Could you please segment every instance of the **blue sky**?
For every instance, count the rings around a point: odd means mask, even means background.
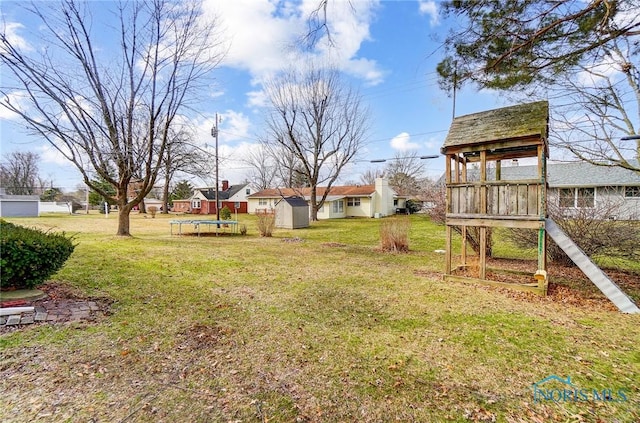
[[[452,119],[452,99],[438,88],[435,67],[443,53],[439,46],[453,23],[440,21],[437,1],[378,1],[352,0],[353,12],[348,2],[336,0],[329,9],[335,48],[328,49],[323,42],[313,55],[329,57],[343,72],[348,82],[359,89],[363,102],[371,111],[371,129],[369,139],[358,160],[342,176],[342,181],[358,181],[362,172],[385,164],[370,164],[369,160],[387,158],[415,152],[419,155],[438,154]],[[229,180],[232,184],[242,182],[248,170],[242,160],[256,145],[264,123],[265,105],[261,81],[292,60],[286,47],[294,42],[305,28],[303,17],[318,0],[289,1],[263,0],[205,0],[205,15],[216,14],[221,20],[229,51],[223,63],[214,73],[215,81],[210,94],[188,118],[197,129],[197,142],[207,149],[214,143],[210,133],[216,112],[222,117],[219,136],[220,178]],[[1,157],[12,151],[33,151],[41,155],[40,175],[65,191],[74,190],[80,181],[79,173],[55,153],[45,140],[28,135],[15,117],[0,109]],[[457,94],[456,115],[472,113],[505,105],[495,92],[478,92],[470,86]],[[5,25],[11,25],[13,35],[26,44],[35,43],[27,37],[34,24],[24,20],[16,2],[2,1],[0,11]],[[426,176],[437,177],[444,169],[444,158],[426,161]],[[109,2],[91,2],[92,7],[101,8],[110,6]],[[192,179],[193,185],[206,185],[214,179],[207,181]]]

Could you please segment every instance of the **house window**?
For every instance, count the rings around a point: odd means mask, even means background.
[[[250,188],[246,188],[245,193],[246,195],[250,195]]]
[[[195,209],[200,209],[201,207],[201,202],[198,198],[198,200],[192,200],[191,207]]]
[[[604,186],[606,187],[602,187],[598,188],[598,195],[609,196],[617,196],[622,195],[622,192],[621,187],[615,186]]]
[[[627,198],[640,198],[640,186],[627,186],[625,187],[624,196]]]
[[[595,188],[564,188],[560,189],[559,198],[559,206],[563,208],[590,208],[594,207],[595,201]]]
[[[268,204],[268,200],[265,198],[260,198],[259,201],[259,206],[267,206]]]
[[[356,206],[360,206],[360,198],[348,198],[347,201],[347,206],[351,206],[349,207]]]
[[[595,188],[577,188],[577,207],[582,208],[590,208],[594,207],[595,193]]]
[[[572,207],[574,206],[574,189],[570,189],[565,188],[561,189],[560,188],[559,197],[559,206],[563,208]]]
[[[341,200],[336,200],[338,201],[333,201],[333,213],[343,213],[344,211],[344,202]]]

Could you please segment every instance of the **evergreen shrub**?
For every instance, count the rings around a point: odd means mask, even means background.
[[[69,237],[64,234],[46,233],[36,229],[31,229],[0,220],[0,249],[2,253],[0,258],[1,276],[0,280],[2,289],[32,289],[44,283],[49,277],[60,269],[73,252],[75,247],[73,237]]]

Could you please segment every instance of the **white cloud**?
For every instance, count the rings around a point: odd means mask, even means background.
[[[248,100],[246,104],[250,107],[256,107],[260,108],[265,107],[269,104],[269,99],[264,90],[260,90],[256,91],[251,91],[247,93]]]
[[[32,51],[33,49],[26,39],[19,35],[18,33],[20,29],[24,28],[23,24],[16,22],[5,22],[2,26],[2,31],[10,44],[19,50],[26,51]],[[2,49],[0,46],[0,52]]]
[[[249,130],[251,123],[248,117],[241,112],[236,112],[232,110],[228,110],[221,114],[220,130],[224,132],[226,138],[232,141],[240,139],[245,139],[250,137]]]
[[[37,147],[37,152],[44,163],[53,164],[59,166],[73,166],[69,160],[64,157],[56,148],[49,144],[45,144]]]
[[[27,109],[26,108],[28,101],[25,93],[16,91],[10,93],[0,101],[0,119],[13,120],[17,120],[21,119],[19,115],[15,113],[3,104],[8,103],[19,110],[23,111]]]
[[[402,132],[394,137],[390,142],[390,145],[392,149],[403,152],[412,150],[416,150],[420,148],[419,144],[411,142],[410,134],[406,132]]]
[[[231,46],[222,66],[247,70],[256,81],[261,81],[267,76],[298,62],[306,62],[313,56],[333,65],[354,76],[374,85],[382,81],[383,73],[376,61],[356,56],[363,42],[370,40],[369,27],[380,0],[357,1],[337,0],[330,3],[327,9],[327,16],[333,44],[329,45],[325,39],[319,42],[315,51],[302,53],[296,46],[308,29],[305,19],[318,4],[318,0],[305,0],[301,3],[285,1],[265,0],[240,0],[220,2],[209,0],[204,5],[206,11],[219,15],[224,27],[221,32],[229,34]]]
[[[420,14],[430,16],[430,26],[437,26],[439,23],[439,16],[436,2],[433,0],[419,0],[419,10]]]
[[[288,12],[288,8],[278,7],[276,2],[265,0],[247,0],[221,1],[208,0],[203,6],[219,16],[223,26],[222,32],[230,37],[230,48],[223,64],[230,67],[245,69],[255,75],[260,75],[280,68],[286,63],[287,47],[293,42],[294,38],[302,29],[302,20]]]

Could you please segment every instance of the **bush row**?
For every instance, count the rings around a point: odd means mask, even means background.
[[[38,286],[45,282],[48,278],[62,267],[74,250],[75,246],[72,237],[68,237],[64,234],[46,233],[39,230],[27,228],[0,220],[0,249],[2,253],[0,259],[2,289],[30,289]]]

